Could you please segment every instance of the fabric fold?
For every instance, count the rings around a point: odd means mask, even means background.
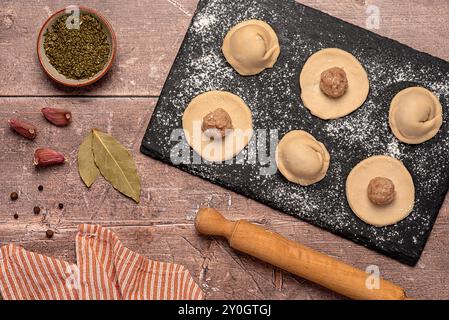
[[[79,226],[75,241],[76,245],[76,265],[64,261],[27,251],[21,247],[10,244],[0,248],[0,291],[4,300],[154,300],[198,300],[203,299],[203,293],[186,269],[181,265],[150,260],[126,248],[112,231],[99,225],[83,224]]]

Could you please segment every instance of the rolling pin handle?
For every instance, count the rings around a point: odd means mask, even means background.
[[[227,220],[224,216],[214,209],[210,208],[200,208],[195,219],[195,225],[198,232],[204,235],[209,236],[219,236],[224,237],[230,240],[235,229],[236,223],[231,221]]]

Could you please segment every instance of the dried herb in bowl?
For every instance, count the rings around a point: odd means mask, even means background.
[[[61,74],[70,79],[78,80],[91,78],[104,68],[109,59],[111,47],[106,34],[97,18],[90,14],[81,14],[79,28],[67,29],[66,21],[70,15],[64,14],[58,18],[46,32],[44,35],[44,45],[45,53],[48,58],[51,65]]]

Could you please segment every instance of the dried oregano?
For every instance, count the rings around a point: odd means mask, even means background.
[[[80,14],[80,28],[67,29],[66,22],[69,16],[65,14],[57,19],[44,35],[44,46],[45,52],[51,64],[58,72],[70,79],[87,79],[92,77],[102,70],[109,59],[110,51],[110,45],[100,22],[93,16],[89,14]]]

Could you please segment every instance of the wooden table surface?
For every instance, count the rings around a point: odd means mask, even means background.
[[[66,89],[49,80],[38,65],[35,49],[36,36],[40,27],[51,12],[74,1],[43,0],[30,2],[3,0],[0,11],[0,245],[14,243],[30,250],[75,262],[74,239],[79,223],[101,224],[114,230],[126,246],[152,259],[184,264],[202,287],[208,299],[341,299],[336,294],[249,257],[235,252],[223,240],[203,238],[197,235],[193,226],[194,213],[201,206],[213,206],[233,219],[247,219],[363,269],[370,265],[378,265],[382,276],[403,286],[411,297],[422,299],[449,299],[449,287],[449,197],[442,209],[421,259],[416,267],[409,267],[303,222],[144,156],[139,151],[140,143],[161,89],[179,48],[195,9],[198,0],[77,1],[81,4],[98,9],[108,17],[115,29],[118,39],[118,58],[112,70],[99,83],[84,89]],[[367,4],[375,4],[380,10],[380,28],[374,31],[449,61],[449,1],[429,0],[396,1],[388,0],[353,1],[301,0],[306,4],[360,26],[366,27]],[[88,191],[78,177],[76,158],[77,148],[92,127],[103,129],[118,138],[133,154],[143,181],[141,203],[137,205],[117,192],[108,184],[100,180]],[[64,166],[38,171],[32,165],[33,150],[39,146],[48,146],[64,152],[69,160]],[[48,106],[66,107],[72,111],[74,121],[68,128],[57,128],[47,124],[42,118],[39,109]],[[26,141],[10,131],[5,120],[15,116],[31,120],[41,129],[35,142]],[[14,203],[9,200],[11,191],[18,191],[21,197]],[[56,232],[53,239],[46,239],[45,231],[50,228]],[[43,209],[40,215],[33,215],[33,208],[36,204]],[[45,187],[42,193],[36,188],[41,184]],[[65,204],[63,210],[57,209],[60,202]],[[12,218],[15,213],[19,214],[19,220]]]

